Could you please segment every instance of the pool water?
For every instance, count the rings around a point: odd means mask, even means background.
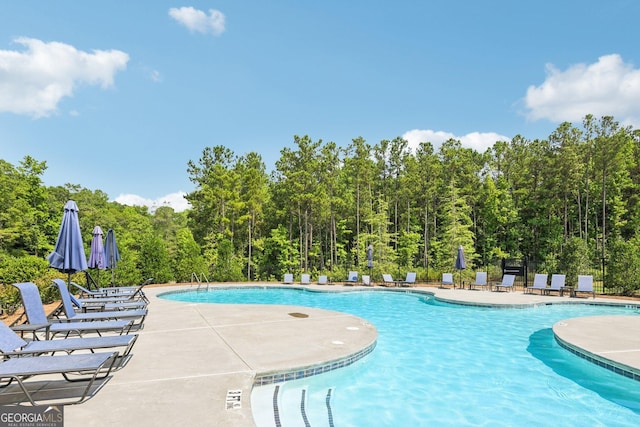
[[[304,290],[251,288],[164,294],[164,298],[183,301],[234,304],[281,304],[307,306],[345,312],[361,317],[375,325],[379,333],[377,346],[371,354],[355,364],[329,373],[278,385],[280,400],[292,399],[300,407],[299,392],[304,389],[308,400],[306,414],[311,425],[360,426],[533,426],[537,425],[588,426],[627,426],[640,424],[640,382],[629,379],[589,362],[563,349],[555,342],[551,328],[557,321],[568,318],[595,315],[638,315],[638,309],[592,305],[550,305],[521,309],[471,307],[436,302],[431,296],[409,293],[376,291],[336,293],[312,292]],[[272,399],[274,386],[255,387],[251,399],[257,426],[274,425],[273,413],[255,409],[268,406],[259,399]],[[303,420],[283,417],[282,425],[304,425]]]

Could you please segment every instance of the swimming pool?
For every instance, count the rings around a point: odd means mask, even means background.
[[[298,415],[282,415],[282,425],[305,425],[299,411],[301,390],[306,394],[306,416],[311,425],[329,425],[332,419],[336,426],[502,425],[625,426],[640,423],[640,383],[597,366],[563,349],[555,342],[551,328],[558,320],[588,315],[619,314],[637,314],[637,310],[606,306],[550,305],[523,309],[483,308],[441,303],[426,295],[378,291],[361,291],[341,293],[322,293],[288,289],[243,288],[166,294],[162,298],[192,302],[300,305],[346,312],[363,318],[375,325],[379,332],[378,345],[370,355],[355,364],[329,373],[278,385],[280,403],[298,405]],[[272,414],[266,415],[258,409],[267,406],[260,399],[271,399],[273,386],[255,387],[251,396],[257,426],[274,425]]]

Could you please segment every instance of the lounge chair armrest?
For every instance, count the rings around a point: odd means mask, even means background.
[[[47,323],[45,324],[27,324],[15,325],[10,328],[13,330],[19,332],[30,332],[37,331],[42,329],[46,329],[50,328],[51,324],[52,323]]]
[[[51,326],[51,323],[44,324],[23,324],[11,326],[12,330],[19,333],[23,337],[25,332],[30,333],[33,335],[34,340],[37,340],[36,332],[40,331],[44,332],[46,337],[49,338],[49,330]]]

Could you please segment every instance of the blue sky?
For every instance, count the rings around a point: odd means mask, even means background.
[[[0,157],[16,165],[27,155],[48,163],[43,179],[46,185],[78,184],[86,188],[104,190],[111,199],[127,204],[170,205],[179,210],[186,208],[181,195],[194,189],[186,171],[188,160],[197,161],[206,146],[224,145],[240,155],[256,150],[271,170],[283,147],[292,147],[293,135],[307,135],[346,147],[352,139],[361,136],[372,144],[402,135],[414,146],[425,139],[437,145],[451,136],[482,152],[500,138],[508,140],[519,133],[528,139],[545,138],[564,120],[579,124],[584,114],[613,115],[621,124],[640,126],[640,25],[640,2],[633,0],[564,0],[521,2],[511,0],[353,1],[186,1],[140,0],[128,2],[31,1],[0,2]]]

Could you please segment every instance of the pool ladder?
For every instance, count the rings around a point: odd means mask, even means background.
[[[191,281],[192,287],[195,283],[197,286],[196,290],[199,290],[206,285],[205,290],[209,290],[209,281],[206,275],[202,272],[200,276],[197,275],[197,273],[193,272],[191,276]]]

